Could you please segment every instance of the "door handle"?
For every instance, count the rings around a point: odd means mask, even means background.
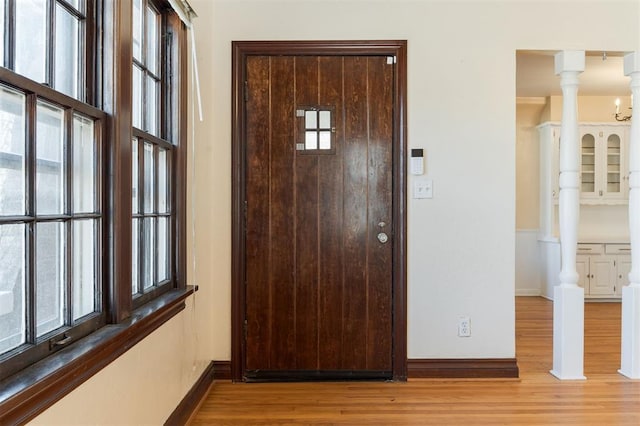
[[[382,232],[377,235],[377,239],[378,239],[380,243],[385,244],[388,240],[388,236],[386,233]]]

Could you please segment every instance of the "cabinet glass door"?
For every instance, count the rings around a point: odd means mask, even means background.
[[[622,176],[621,169],[621,150],[622,146],[620,135],[613,133],[607,136],[606,145],[607,149],[606,156],[606,190],[607,194],[620,194],[622,191],[621,180]]]
[[[596,161],[595,157],[596,147],[596,139],[594,135],[590,133],[585,133],[581,139],[581,188],[582,196],[589,195],[595,195],[596,189],[596,171],[595,167]]]

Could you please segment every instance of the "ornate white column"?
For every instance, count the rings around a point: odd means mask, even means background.
[[[629,149],[629,220],[632,267],[629,277],[630,284],[622,288],[622,304],[621,367],[619,371],[622,375],[635,379],[640,379],[640,114],[640,52],[627,54],[624,58],[624,74],[631,77],[631,90],[633,97],[633,115],[631,125]]]
[[[559,226],[562,258],[560,276],[560,284],[554,288],[553,328],[553,368],[550,373],[560,379],[567,380],[585,379],[583,372],[584,338],[584,290],[578,286],[578,274],[576,268],[577,238],[580,202],[580,155],[577,112],[578,75],[585,70],[585,51],[563,51],[555,55],[555,75],[560,75],[563,100],[560,147],[559,208]]]

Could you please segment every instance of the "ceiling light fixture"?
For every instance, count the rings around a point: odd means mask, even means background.
[[[630,121],[632,117],[632,114],[626,115],[621,115],[620,112],[620,99],[616,97],[615,103],[616,111],[614,115],[616,121],[624,122],[626,121]],[[629,107],[629,111],[633,108]]]

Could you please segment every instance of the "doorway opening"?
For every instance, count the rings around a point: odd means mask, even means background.
[[[631,102],[629,80],[623,73],[623,52],[586,51],[585,71],[579,75],[578,104],[579,136],[581,163],[577,269],[580,276],[579,285],[585,289],[585,302],[620,302],[622,286],[627,284],[630,264],[628,214],[628,121],[617,121],[629,114]],[[559,232],[558,171],[560,127],[562,111],[562,95],[559,78],[554,73],[554,51],[516,51],[516,297],[531,296],[553,299],[553,287],[559,283],[560,259]],[[611,317],[611,309],[603,309],[595,303],[586,303],[585,308],[585,370],[586,376],[617,368],[619,360],[609,363],[591,357],[599,350],[590,350],[589,345],[599,339],[588,339],[598,327],[598,320],[607,321],[607,330],[617,330],[617,336],[605,335],[601,339],[619,339],[620,328],[610,321],[620,321],[620,316]],[[518,353],[518,359],[526,370],[526,354]],[[548,359],[542,370],[551,370],[552,359]],[[552,334],[543,343],[552,346]]]

